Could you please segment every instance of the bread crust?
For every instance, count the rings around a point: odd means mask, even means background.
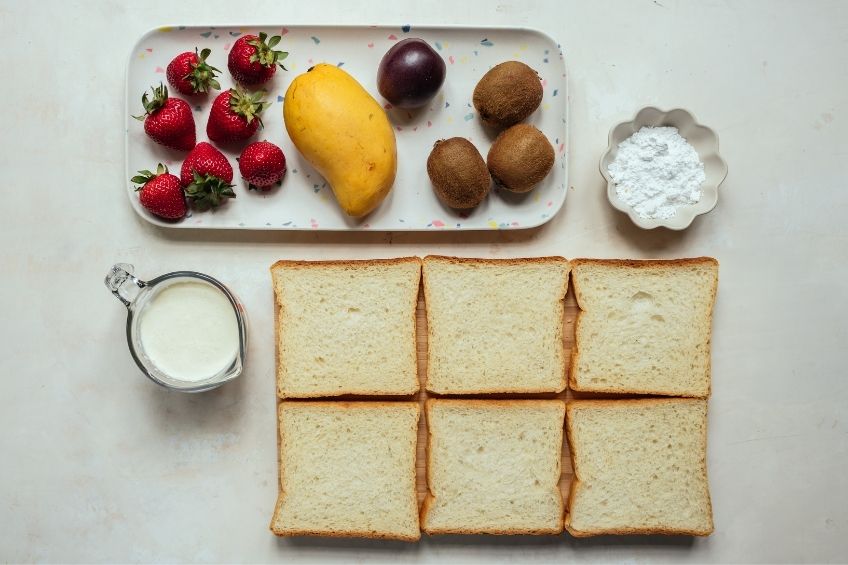
[[[414,256],[405,256],[394,258],[370,259],[332,260],[279,260],[272,264],[270,268],[272,273],[277,269],[284,267],[298,267],[303,268],[333,266],[346,266],[350,267],[369,266],[380,266],[413,263],[422,264],[421,258]]]
[[[460,257],[437,255],[427,255],[423,257],[422,261],[425,265],[428,261],[461,265],[476,264],[499,265],[510,265],[560,263],[564,262],[568,264],[571,263],[565,257],[552,255],[548,256],[513,258],[486,258]]]
[[[568,389],[579,392],[620,393],[625,394],[650,394],[673,397],[694,398],[708,398],[711,394],[711,376],[708,380],[707,388],[704,394],[690,394],[658,390],[634,389],[623,390],[614,386],[594,385],[590,387],[582,386],[578,383],[576,374],[579,354],[579,345],[581,341],[581,320],[584,310],[581,288],[577,278],[573,274],[576,269],[582,265],[601,265],[614,267],[631,268],[658,267],[676,267],[694,265],[714,265],[716,269],[716,275],[715,282],[711,290],[711,300],[714,306],[717,294],[719,261],[711,257],[697,257],[695,258],[634,260],[630,259],[596,259],[578,258],[570,260],[571,270],[571,280],[579,310],[576,316],[574,324],[575,339],[568,370]],[[709,309],[708,318],[708,324],[711,329],[714,307]],[[711,351],[711,331],[707,343],[707,349]],[[711,370],[711,353],[707,357],[708,365],[708,370]]]
[[[709,528],[705,530],[674,529],[664,528],[621,528],[590,530],[578,530],[571,525],[571,508],[578,488],[581,483],[580,472],[576,454],[576,445],[574,441],[572,423],[572,415],[574,411],[584,406],[589,407],[604,407],[621,408],[629,406],[646,406],[672,404],[702,404],[708,409],[708,403],[706,399],[698,398],[644,398],[642,399],[617,399],[613,400],[603,399],[596,400],[592,399],[570,400],[566,402],[566,435],[570,453],[573,475],[569,491],[564,520],[564,527],[573,537],[590,537],[602,535],[670,535],[709,536],[714,530],[711,499],[708,487],[707,496],[708,513],[710,524]],[[706,415],[703,430],[703,442],[706,450],[707,436]],[[706,461],[704,461],[704,476],[708,481]]]
[[[348,388],[328,393],[314,392],[295,395],[285,395],[281,380],[281,367],[280,334],[281,330],[280,317],[283,307],[277,294],[274,282],[274,275],[276,271],[282,268],[307,269],[316,267],[321,268],[330,266],[345,267],[378,266],[405,264],[418,264],[419,274],[415,288],[412,311],[412,342],[417,343],[417,322],[416,317],[418,298],[422,282],[421,275],[423,262],[419,257],[413,256],[402,257],[385,259],[347,260],[321,260],[315,261],[293,260],[279,260],[271,265],[270,270],[274,295],[275,365],[276,371],[276,396],[281,399],[310,399],[327,398],[341,396],[371,396],[402,397],[409,396],[419,393],[421,386],[418,377],[418,361],[417,354],[414,355],[415,371],[416,376],[414,384],[405,390],[385,391],[370,389],[360,389]]]
[[[572,267],[587,264],[591,264],[611,266],[631,267],[638,268],[648,266],[679,266],[709,264],[714,264],[717,268],[719,264],[718,260],[712,257],[704,256],[699,257],[670,259],[606,259],[576,258],[570,260]]]
[[[531,404],[561,405],[565,418],[566,402],[560,399],[547,399],[529,400],[525,399],[507,400],[428,398],[425,402],[425,417],[427,432],[426,459],[425,472],[428,491],[420,510],[419,523],[422,531],[430,535],[457,534],[521,535],[556,535],[562,533],[564,526],[564,502],[561,497],[559,489],[559,481],[562,473],[561,462],[561,451],[557,460],[560,467],[560,473],[554,486],[560,501],[558,526],[554,528],[509,529],[489,530],[466,528],[438,528],[426,527],[426,518],[435,499],[434,489],[431,481],[433,432],[430,423],[432,406],[436,404],[467,406],[481,406],[485,407],[496,406],[517,406]]]
[[[567,295],[569,278],[572,269],[571,262],[562,256],[548,256],[524,258],[502,258],[494,259],[459,257],[436,255],[426,255],[422,261],[422,283],[424,290],[425,314],[427,322],[427,371],[425,375],[424,389],[429,393],[440,395],[463,395],[516,394],[531,394],[560,393],[566,389],[568,376],[565,359],[565,352],[563,351],[562,373],[560,381],[556,389],[552,390],[547,388],[531,388],[486,390],[476,389],[459,392],[443,392],[432,390],[430,386],[430,373],[433,365],[432,360],[433,353],[432,346],[432,327],[431,310],[425,306],[431,301],[426,266],[428,262],[444,263],[456,265],[514,265],[537,264],[565,264],[566,271],[561,296],[558,302],[559,318],[563,318],[565,299]],[[557,335],[557,343],[563,343],[564,338],[564,329],[561,323]]]
[[[278,495],[269,528],[273,534],[281,537],[308,536],[349,538],[385,539],[416,542],[420,539],[420,519],[418,535],[406,535],[387,532],[360,530],[336,530],[282,529],[274,527],[285,498],[285,492],[283,484],[284,470],[282,463],[282,427],[280,422],[283,412],[287,406],[300,405],[305,405],[344,411],[361,409],[365,410],[403,406],[414,408],[416,417],[416,448],[417,452],[417,429],[421,414],[421,408],[419,402],[397,401],[324,401],[304,400],[282,401],[277,398],[277,419]],[[410,492],[410,496],[414,507],[418,507],[415,483],[416,469],[416,457],[413,457],[410,471],[413,486]]]

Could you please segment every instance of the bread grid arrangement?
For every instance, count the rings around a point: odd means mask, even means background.
[[[713,528],[706,464],[707,397],[710,391],[710,333],[718,274],[718,262],[710,258],[663,261],[566,260],[561,257],[491,260],[432,256],[366,261],[279,261],[270,268],[275,298],[277,375],[279,494],[270,529],[280,536],[313,535],[418,540],[421,534],[519,534],[550,535],[652,534],[709,535]]]

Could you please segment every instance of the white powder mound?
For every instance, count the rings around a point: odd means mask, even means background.
[[[608,166],[608,171],[615,184],[618,197],[634,209],[640,217],[648,219],[667,219],[675,216],[679,207],[697,203],[701,197],[701,185],[705,179],[704,166],[695,150],[679,133],[676,127],[644,127],[619,144],[616,159]]]

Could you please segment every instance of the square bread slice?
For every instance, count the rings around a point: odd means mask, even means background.
[[[271,524],[271,531],[280,536],[314,535],[318,536],[382,538],[416,541],[420,536],[416,488],[416,453],[419,405],[413,402],[358,402],[284,401],[279,404],[280,492]]]
[[[428,357],[426,390],[439,394],[471,394],[561,392],[566,386],[563,322],[564,299],[568,284],[569,262],[562,257],[486,260],[429,256],[424,258],[423,276],[428,328]]]
[[[565,406],[561,400],[483,400],[429,399],[425,405],[428,428],[427,465],[428,494],[421,510],[422,529],[430,534],[557,534],[563,530],[563,502],[559,487]]]
[[[420,282],[421,262],[417,257],[381,260],[309,262],[299,261],[280,261],[270,267],[276,299],[277,371],[277,393],[282,398],[302,398],[346,395],[410,395],[418,392],[420,386],[417,373],[416,337],[416,312]]]
[[[571,263],[573,285],[580,311],[575,324],[576,344],[573,350],[568,386],[575,391],[647,394],[706,398],[710,392],[710,350],[712,315],[718,283],[718,261],[705,257],[692,259],[643,261],[574,259]]]
[[[581,537],[605,534],[660,534],[709,535],[713,530],[712,512],[707,478],[706,457],[707,402],[701,399],[643,399],[639,400],[582,400],[569,402],[567,406],[567,431],[574,472],[564,526],[572,535]]]

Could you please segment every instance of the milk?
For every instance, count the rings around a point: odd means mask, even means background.
[[[139,334],[143,352],[158,369],[173,379],[188,382],[199,382],[212,377],[228,367],[236,357],[239,349],[239,325],[234,309],[226,295],[215,286],[202,282],[179,282],[170,285],[155,294],[143,308],[139,322]]]

